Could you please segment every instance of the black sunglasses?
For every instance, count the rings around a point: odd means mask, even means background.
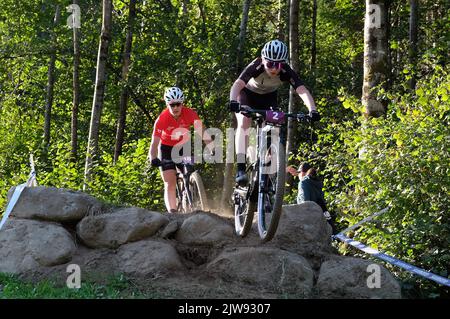
[[[169,104],[170,107],[180,106],[183,104],[180,102],[177,102]]]
[[[273,68],[277,68],[277,69],[281,68],[281,67],[283,64],[283,62],[267,61],[266,64],[267,67],[271,69]]]

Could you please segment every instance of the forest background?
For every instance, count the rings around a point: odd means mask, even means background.
[[[337,213],[340,228],[350,225],[386,207],[390,210],[377,220],[354,232],[350,236],[401,259],[445,277],[450,276],[450,74],[448,69],[450,40],[450,3],[445,0],[366,0],[258,0],[113,0],[93,1],[1,0],[0,9],[0,213],[4,212],[10,187],[23,183],[30,172],[29,155],[33,154],[39,184],[85,191],[109,203],[164,211],[162,184],[158,171],[149,169],[146,160],[154,120],[165,107],[162,97],[165,88],[176,85],[184,90],[187,105],[196,109],[207,127],[226,129],[234,124],[227,107],[230,86],[245,66],[258,56],[264,43],[275,38],[285,41],[290,49],[290,63],[299,73],[314,97],[323,120],[313,127],[293,127],[290,134],[289,165],[307,160],[319,168],[330,209]],[[225,164],[200,164],[200,168],[211,202],[221,203],[211,209],[230,208],[229,194],[233,167]],[[391,267],[392,271],[402,279],[404,291],[414,297],[450,297],[449,289]],[[283,109],[307,111],[286,85],[279,90],[279,103]],[[373,29],[365,18],[374,4],[381,8],[381,26]],[[289,180],[286,203],[295,202],[297,180]],[[341,254],[360,255],[356,250],[340,245]]]

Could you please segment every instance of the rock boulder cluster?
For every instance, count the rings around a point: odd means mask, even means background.
[[[200,283],[212,282],[215,287],[220,286],[226,298],[226,286],[237,286],[253,291],[253,297],[257,291],[269,292],[271,296],[297,298],[401,298],[400,285],[387,269],[380,265],[380,287],[373,287],[368,284],[371,261],[337,255],[331,244],[331,229],[323,217],[319,206],[312,202],[296,205],[283,206],[283,214],[275,237],[269,243],[261,243],[254,228],[249,236],[242,238],[235,235],[232,217],[226,218],[210,212],[198,212],[190,214],[165,214],[134,207],[111,207],[84,193],[62,189],[43,187],[31,187],[24,190],[5,226],[0,231],[0,272],[17,274],[29,278],[67,278],[66,267],[71,264],[78,264],[83,274],[90,274],[91,278],[117,274],[149,280],[169,280],[175,286],[199,287]],[[202,296],[206,298],[212,297],[206,293]],[[229,297],[236,296],[230,291]]]

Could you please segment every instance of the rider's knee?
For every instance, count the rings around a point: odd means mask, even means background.
[[[176,184],[176,182],[174,181],[168,181],[164,182],[165,189],[166,188],[175,188]]]
[[[238,115],[241,115],[237,117],[237,129],[248,129],[251,125],[251,119],[240,114]]]

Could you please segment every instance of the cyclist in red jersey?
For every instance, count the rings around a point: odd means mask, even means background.
[[[167,163],[167,161],[176,161],[175,157],[190,156],[190,151],[190,147],[184,147],[185,143],[190,140],[190,129],[193,125],[196,133],[203,137],[203,125],[197,113],[183,104],[184,100],[184,96],[182,90],[177,87],[172,87],[165,91],[164,98],[167,107],[158,117],[155,123],[150,147],[148,156],[152,166],[161,167],[161,173],[164,184],[164,198],[166,207],[168,212],[172,213],[176,212],[177,203],[176,202],[176,166],[174,162]],[[208,148],[213,149],[210,136],[205,133],[205,142]],[[162,159],[158,158],[158,145],[159,147],[159,155]],[[189,154],[183,154],[187,151]]]

